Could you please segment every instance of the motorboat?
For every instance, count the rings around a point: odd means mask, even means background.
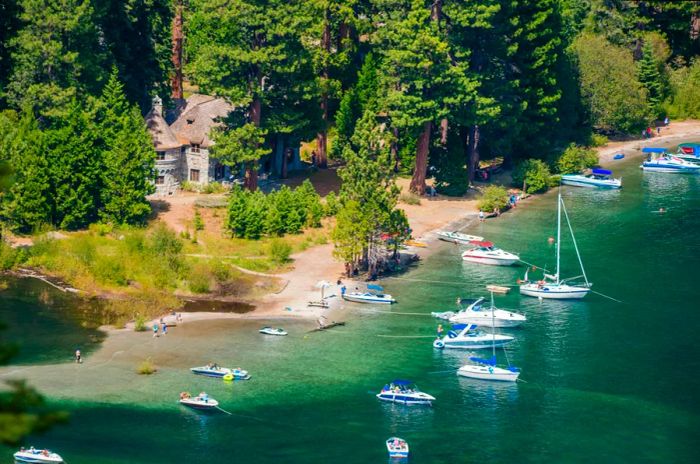
[[[60,455],[47,449],[36,449],[33,447],[27,449],[22,448],[13,455],[16,462],[29,463],[63,463],[64,461]]]
[[[518,281],[521,294],[546,299],[579,299],[584,297],[591,292],[591,288],[592,284],[588,281],[575,238],[560,191],[558,196],[557,219],[556,260],[556,271],[554,275],[543,273],[543,279],[536,281],[529,281],[528,277],[529,267],[525,274],[524,280]],[[583,275],[565,279],[560,278],[561,233],[561,221],[562,211],[564,213],[572,239],[582,274]],[[568,283],[581,277],[585,280],[581,283]]]
[[[259,332],[260,333],[268,335],[281,336],[285,336],[289,334],[283,329],[281,328],[275,328],[267,326],[260,329]]]
[[[386,440],[386,445],[388,453],[390,458],[407,458],[409,454],[409,447],[407,442],[403,439],[396,437],[392,437]]]
[[[468,359],[475,364],[467,364],[459,368],[457,372],[459,376],[484,380],[511,382],[515,382],[518,378],[520,374],[520,370],[515,367],[502,368],[497,366],[496,355],[489,359],[484,359],[472,356]]]
[[[392,304],[397,302],[391,295],[383,293],[383,288],[378,285],[368,284],[366,292],[359,291],[347,292],[345,286],[341,287],[341,295],[344,300],[358,303],[383,304]]]
[[[561,176],[561,183],[565,185],[584,187],[589,187],[607,189],[620,189],[622,185],[622,178],[612,178],[612,171],[604,169],[592,169],[591,173],[587,175],[579,174],[566,174]]]
[[[233,380],[249,380],[251,377],[247,371],[240,368],[230,368],[222,367],[214,363],[210,363],[205,366],[190,368],[191,372],[195,374],[218,378],[225,378],[229,377]]]
[[[444,241],[463,245],[467,245],[471,242],[476,241],[482,241],[485,239],[483,237],[456,232],[444,231],[439,231],[436,233],[439,239]]]
[[[520,260],[519,256],[509,252],[507,252],[496,247],[492,242],[484,241],[473,241],[469,243],[475,246],[462,254],[463,260],[482,264],[508,266],[514,264]]]
[[[439,337],[433,342],[433,346],[438,349],[486,349],[495,346],[502,346],[513,341],[514,337],[506,335],[491,333],[480,330],[477,330],[477,324],[455,324],[447,334],[441,338]]]
[[[179,403],[183,405],[194,409],[203,410],[212,410],[218,408],[218,401],[210,397],[205,392],[201,392],[198,396],[193,397],[187,392],[181,392]]]
[[[430,405],[435,401],[435,397],[421,391],[410,381],[397,379],[383,387],[380,393],[375,396],[382,401],[392,402],[409,405]]]
[[[677,157],[695,164],[700,164],[700,144],[696,143],[682,143],[678,145],[678,150],[676,154]]]
[[[435,317],[435,318],[448,321],[452,317],[456,314],[454,311],[445,311],[443,312],[431,312],[431,316]]]
[[[484,298],[479,298],[464,309],[454,314],[449,320],[451,323],[472,324],[476,324],[482,326],[501,328],[505,327],[510,328],[516,327],[526,321],[526,316],[509,310],[501,309],[496,308],[493,303],[493,295],[490,308],[483,305]]]
[[[700,165],[686,160],[674,155],[668,154],[665,148],[659,148],[647,147],[642,149],[642,153],[648,153],[648,156],[641,166],[644,171],[654,172],[675,173],[688,173],[692,174],[700,172]]]

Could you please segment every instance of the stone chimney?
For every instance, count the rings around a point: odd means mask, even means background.
[[[163,109],[162,99],[157,95],[153,97],[152,101],[152,105],[154,114],[162,117],[163,115],[162,111]]]

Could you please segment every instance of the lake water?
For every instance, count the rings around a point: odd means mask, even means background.
[[[57,449],[69,463],[196,463],[243,460],[259,463],[355,463],[388,462],[383,440],[396,434],[410,442],[412,463],[669,462],[699,462],[697,438],[700,433],[700,364],[697,274],[700,268],[700,178],[641,172],[633,159],[614,166],[623,177],[624,189],[615,193],[565,187],[563,193],[588,275],[596,291],[622,301],[618,303],[594,293],[579,302],[543,301],[513,294],[496,297],[496,305],[525,313],[529,319],[523,328],[504,331],[517,337],[507,348],[510,361],[522,369],[521,383],[497,384],[457,377],[455,371],[466,360],[466,353],[435,351],[431,345],[437,322],[428,313],[452,309],[457,296],[486,296],[485,284],[514,284],[526,268],[487,267],[461,262],[459,247],[444,244],[414,271],[382,283],[400,302],[390,308],[348,304],[348,325],[325,333],[306,334],[308,323],[284,323],[289,337],[263,337],[257,333],[261,321],[208,321],[174,328],[167,341],[144,337],[143,344],[171,343],[179,356],[151,378],[135,376],[132,365],[114,366],[98,382],[80,372],[50,392],[55,404],[71,412],[71,422],[32,440],[33,444]],[[63,312],[71,300],[34,283],[19,282],[0,294],[0,317],[11,325],[10,337],[23,340],[22,364],[61,361],[74,345],[99,344],[99,334]],[[555,235],[555,195],[549,194],[472,230],[530,262],[554,269],[554,253],[546,238]],[[432,408],[381,404],[374,395],[393,378],[409,378],[438,399]],[[231,384],[190,375],[186,368],[211,360],[247,368],[254,379]],[[201,415],[177,406],[178,392],[204,390],[220,401],[222,407],[233,414]],[[563,239],[562,275],[579,274],[571,242]]]

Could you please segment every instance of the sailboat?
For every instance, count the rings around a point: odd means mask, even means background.
[[[518,368],[511,366],[504,368],[497,367],[495,332],[492,332],[492,357],[488,359],[473,357],[468,358],[475,364],[467,364],[459,368],[457,372],[459,376],[484,380],[499,381],[514,382],[518,379],[520,372]],[[495,325],[495,316],[492,310],[492,325]]]
[[[521,294],[540,298],[557,299],[579,299],[585,297],[591,290],[592,285],[587,279],[585,271],[569,219],[561,194],[561,189],[558,195],[557,220],[556,261],[556,273],[553,275],[545,273],[542,280],[531,282],[528,279],[528,270],[525,275],[524,281],[519,281]],[[561,223],[562,210],[563,211],[572,239],[582,273],[582,275],[566,279],[560,279]],[[568,282],[583,276],[584,283],[575,283],[569,284]]]

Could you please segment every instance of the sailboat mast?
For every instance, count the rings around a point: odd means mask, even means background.
[[[495,314],[494,305],[494,299],[493,292],[491,292],[491,304],[492,326],[492,351],[494,359],[496,357],[495,336],[495,317],[494,312]]]
[[[568,214],[568,213],[562,201],[562,205],[564,209],[564,212],[567,223],[572,239],[576,253],[577,257],[586,285],[586,286],[590,286],[583,264],[574,234]]]
[[[561,235],[561,206],[562,202],[561,195],[561,188],[558,194],[557,219],[557,229],[556,252],[556,284],[560,284],[560,257]]]

